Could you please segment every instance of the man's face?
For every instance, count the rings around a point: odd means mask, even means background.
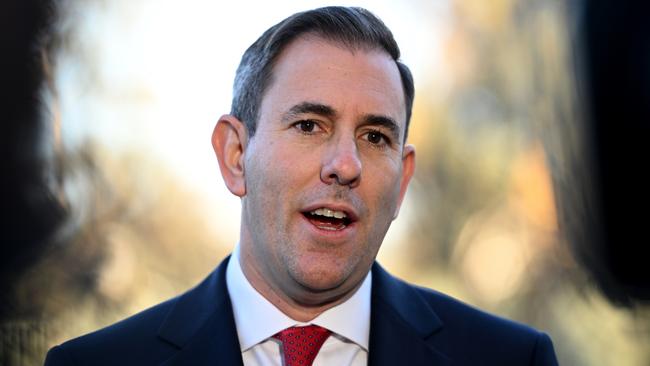
[[[276,62],[271,83],[262,100],[256,133],[248,142],[244,154],[245,194],[242,200],[242,263],[245,270],[254,270],[276,292],[306,304],[315,304],[342,297],[354,290],[369,270],[391,222],[396,216],[414,167],[414,154],[412,146],[404,146],[405,122],[405,102],[400,76],[394,61],[383,51],[358,49],[354,51],[312,36],[298,38],[286,48]]]

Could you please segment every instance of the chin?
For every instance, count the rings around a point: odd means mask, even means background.
[[[337,270],[334,266],[308,266],[305,268],[301,268],[291,274],[295,281],[303,287],[316,292],[321,292],[335,289],[341,286],[349,276],[348,271]]]
[[[355,280],[361,268],[364,264],[363,256],[341,250],[311,251],[307,250],[292,253],[285,257],[285,263],[289,273],[295,283],[308,292],[317,293],[329,292],[332,293],[344,293],[355,287]],[[361,276],[358,281],[362,280],[364,276]]]
[[[347,292],[349,286],[350,278],[353,273],[353,268],[345,266],[340,267],[340,264],[326,263],[319,263],[315,265],[299,266],[298,271],[292,271],[291,275],[298,284],[305,289],[311,292],[317,293],[328,292]]]

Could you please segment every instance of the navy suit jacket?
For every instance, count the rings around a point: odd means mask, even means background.
[[[408,284],[388,274],[379,264],[375,263],[372,269],[371,321],[368,364],[372,366],[391,365],[557,365],[552,343],[548,336],[529,327],[487,314],[440,293]],[[225,277],[228,258],[198,286],[181,295],[108,327],[64,343],[51,349],[45,362],[46,366],[73,365],[242,365],[242,358]]]

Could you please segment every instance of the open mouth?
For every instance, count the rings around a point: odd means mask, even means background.
[[[320,229],[333,231],[342,230],[349,226],[353,221],[345,211],[332,210],[327,208],[319,208],[314,210],[302,213],[307,219],[307,220],[315,226]]]

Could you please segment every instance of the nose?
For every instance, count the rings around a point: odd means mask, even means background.
[[[325,154],[321,170],[321,180],[327,184],[333,184],[346,185],[352,188],[358,186],[361,176],[362,164],[354,138],[350,138],[346,136],[343,136],[329,146]]]

